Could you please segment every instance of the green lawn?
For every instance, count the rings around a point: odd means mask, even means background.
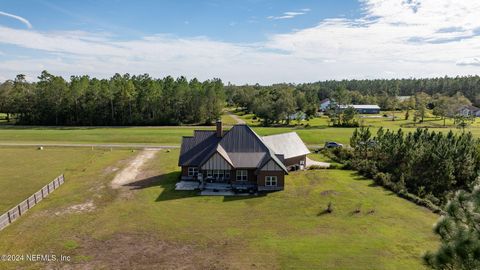
[[[180,145],[182,136],[192,136],[195,129],[214,129],[213,126],[145,127],[30,127],[4,126],[0,125],[0,142],[46,143],[93,143],[146,144],[169,145]],[[261,127],[258,120],[253,120],[253,114],[244,115],[237,113],[243,119],[261,135],[267,135],[296,131],[307,145],[322,145],[328,141],[335,141],[348,144],[354,128],[344,128],[328,127],[328,117],[318,117],[308,121],[303,121],[301,125],[293,125],[286,127]],[[404,120],[404,113],[396,112],[397,120],[393,121],[387,118],[359,118],[363,125],[371,127],[373,132],[381,127],[392,129],[402,128],[406,132],[413,131],[418,127],[427,127],[432,130],[446,132],[450,130],[457,132],[463,131],[454,127],[451,119],[446,121],[447,127],[443,127],[443,120],[429,115],[422,124],[415,124],[411,120]],[[480,121],[477,120],[465,130],[472,132],[475,136],[480,137]],[[231,116],[224,114],[222,119],[226,126],[236,123]],[[382,114],[391,115],[391,112],[382,112]]]
[[[111,154],[98,150],[94,151],[90,150],[70,148],[45,148],[45,150],[37,150],[33,148],[0,148],[0,214],[5,212],[39,190],[45,185],[61,174],[64,173],[67,178],[71,175],[83,170],[101,157]]]
[[[285,191],[274,193],[262,197],[213,197],[197,196],[191,192],[175,192],[173,187],[179,176],[177,164],[178,150],[169,152],[161,151],[146,166],[143,180],[131,186],[132,190],[111,190],[108,185],[114,175],[113,170],[105,170],[120,158],[128,156],[129,151],[105,152],[88,166],[83,166],[67,175],[67,183],[23,217],[0,233],[0,253],[10,254],[27,253],[52,253],[72,256],[78,267],[111,269],[122,267],[130,267],[136,263],[148,268],[271,269],[422,269],[421,253],[436,247],[437,241],[430,229],[438,217],[427,210],[398,197],[349,171],[330,170],[295,172],[287,176]],[[17,264],[0,262],[0,268],[13,269],[23,266],[38,268],[40,264]],[[83,211],[68,211],[72,206],[90,202],[95,206]],[[322,213],[330,201],[335,211],[331,214]],[[352,213],[356,208],[360,208],[360,214]],[[116,163],[117,168],[125,163]]]
[[[225,113],[221,115],[221,119],[223,124],[227,126],[231,126],[237,124],[237,121],[231,117],[231,116],[226,113]]]

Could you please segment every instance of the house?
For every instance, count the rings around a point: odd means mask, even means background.
[[[403,102],[408,100],[413,97],[411,96],[396,96],[396,97],[399,102]]]
[[[223,131],[222,123],[218,121],[216,125],[216,130],[195,130],[193,136],[187,136],[183,137],[178,165],[181,167],[181,182],[195,182],[199,184],[194,188],[215,190],[248,191],[252,192],[261,191],[269,191],[284,190],[284,177],[288,172],[288,168],[297,169],[305,165],[306,154],[310,153],[296,133],[291,133],[261,137],[245,124],[234,125],[229,131]]]
[[[331,103],[331,100],[328,98],[324,98],[326,99],[321,100],[319,106],[319,110],[324,112],[325,111],[328,109]]]
[[[359,114],[379,114],[380,112],[380,107],[377,105],[340,105],[337,107],[342,110],[348,108],[348,107],[352,107],[356,109]]]
[[[467,117],[472,116],[476,117],[480,117],[480,108],[474,106],[468,105],[463,105],[465,106],[461,106],[458,110],[458,113],[463,116]]]

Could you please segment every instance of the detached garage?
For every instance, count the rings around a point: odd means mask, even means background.
[[[284,165],[290,170],[304,169],[306,164],[306,155],[310,153],[308,149],[296,132],[291,132],[282,134],[266,136],[262,137],[262,139],[267,146],[276,153],[284,155]]]

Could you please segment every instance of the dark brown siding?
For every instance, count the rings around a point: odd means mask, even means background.
[[[255,169],[247,169],[248,171],[248,182],[256,182],[256,178],[257,180],[255,173]],[[236,182],[236,170],[232,170],[231,173],[231,181],[232,183]],[[245,182],[241,181],[239,181],[243,183]],[[239,170],[241,170],[240,168]]]
[[[301,155],[303,156],[294,157],[287,159],[284,160],[284,165],[287,167],[295,165],[300,165],[300,161],[302,160],[304,161],[303,165],[305,165],[306,161],[306,155]]]
[[[284,181],[285,173],[282,171],[260,171],[258,176],[257,177],[257,185],[260,186],[265,186],[265,177],[268,176],[277,176],[277,186],[280,187],[284,187]]]
[[[188,166],[182,166],[181,169],[181,175],[184,176],[188,176]]]

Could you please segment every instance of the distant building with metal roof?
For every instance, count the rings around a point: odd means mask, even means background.
[[[343,110],[344,109],[351,107],[357,110],[358,113],[363,114],[376,114],[380,113],[380,107],[377,105],[356,105],[350,104],[352,105],[339,105],[338,107]]]

